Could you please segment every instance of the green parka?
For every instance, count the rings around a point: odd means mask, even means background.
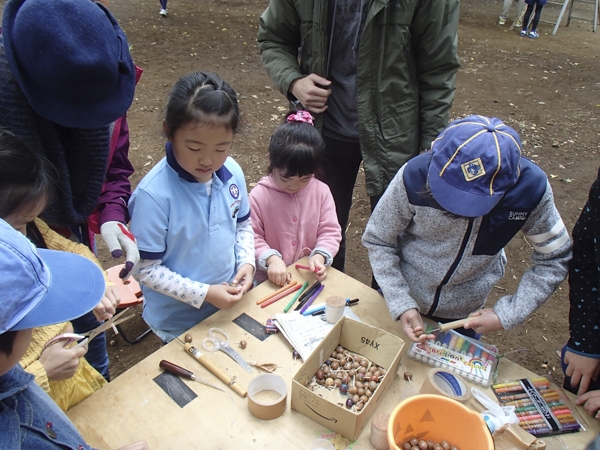
[[[357,103],[359,126],[359,138],[365,169],[368,195],[373,196],[383,192],[400,167],[422,149],[428,149],[431,143],[447,125],[455,90],[455,76],[460,64],[457,55],[457,31],[459,15],[459,0],[371,0],[360,39],[357,67]],[[327,0],[270,0],[269,5],[260,18],[258,40],[262,62],[276,88],[290,99],[294,100],[288,90],[292,81],[312,73],[325,77],[327,72],[327,60],[329,37],[327,33]]]

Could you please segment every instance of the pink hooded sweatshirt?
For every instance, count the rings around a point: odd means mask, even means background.
[[[341,229],[337,220],[335,204],[329,186],[314,178],[300,191],[294,194],[289,194],[279,189],[270,176],[262,178],[249,194],[252,226],[255,234],[255,247],[257,267],[255,278],[258,283],[267,279],[266,259],[275,254],[282,257],[287,266],[305,256],[320,253],[326,256],[326,264],[330,265],[334,256],[337,254],[341,240]]]

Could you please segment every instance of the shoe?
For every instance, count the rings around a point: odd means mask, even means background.
[[[528,34],[527,30],[523,30],[520,32],[520,36],[522,37],[526,37]]]
[[[498,22],[499,25],[505,25],[506,21],[506,19],[502,18],[500,18]]]
[[[515,27],[522,27],[522,22],[521,20],[517,20],[515,23]]]
[[[167,17],[168,13],[168,10],[166,9],[161,9],[159,14],[163,17]]]
[[[529,38],[538,38],[539,36],[539,34],[535,31],[531,31],[529,34]]]

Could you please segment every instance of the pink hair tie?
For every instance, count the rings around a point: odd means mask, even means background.
[[[287,118],[287,122],[291,122],[308,123],[314,126],[314,119],[312,115],[307,111],[303,110],[300,110],[293,114],[290,114]]]

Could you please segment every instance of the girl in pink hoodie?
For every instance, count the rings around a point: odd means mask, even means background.
[[[323,149],[323,141],[319,132],[314,127],[314,120],[310,113],[304,110],[289,113],[284,121],[272,135],[269,147],[269,159],[268,176],[262,178],[249,195],[251,207],[251,220],[255,235],[255,247],[257,267],[255,277],[257,284],[267,279],[282,287],[288,279],[287,266],[308,254],[310,268],[315,271],[317,280],[323,281],[326,276],[326,267],[330,265],[339,249],[341,238],[341,229],[338,223],[333,197],[328,186],[314,177],[319,165],[319,157]]]

